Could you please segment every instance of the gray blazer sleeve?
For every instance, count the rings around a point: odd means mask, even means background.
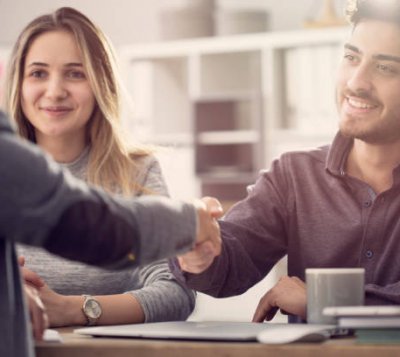
[[[0,237],[31,245],[42,246],[51,252],[67,258],[79,260],[86,263],[120,268],[145,264],[184,252],[190,248],[194,240],[196,228],[196,213],[192,205],[174,201],[159,197],[145,197],[127,201],[110,197],[99,190],[90,187],[75,179],[44,155],[39,148],[16,138],[6,122],[4,116],[0,115]]]

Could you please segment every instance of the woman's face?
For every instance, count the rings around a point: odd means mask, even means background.
[[[35,129],[36,138],[38,143],[51,137],[65,140],[69,138],[85,140],[86,127],[95,107],[95,98],[87,77],[83,62],[82,55],[75,42],[74,36],[70,32],[60,30],[48,32],[38,36],[32,43],[27,53],[23,74],[21,103],[24,114]]]

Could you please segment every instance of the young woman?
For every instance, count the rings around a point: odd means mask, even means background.
[[[6,105],[11,115],[16,121],[20,135],[45,149],[57,162],[61,163],[75,176],[119,195],[130,197],[149,193],[167,195],[167,190],[158,163],[148,150],[141,148],[128,149],[119,135],[119,108],[120,93],[117,79],[113,51],[104,34],[83,14],[71,8],[61,8],[53,13],[36,18],[22,31],[12,52],[7,86]],[[114,273],[101,270],[58,258],[38,249],[19,247],[19,252],[26,262],[25,276],[39,275],[43,281],[40,288],[40,295],[47,309],[51,326],[137,323],[154,321],[186,319],[193,309],[195,298],[194,293],[178,284],[171,274],[165,261],[131,271]]]

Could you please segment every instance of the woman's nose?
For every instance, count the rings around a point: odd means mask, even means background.
[[[54,76],[54,77],[49,78],[47,85],[46,94],[47,97],[58,100],[63,99],[68,95],[68,92],[64,83],[63,79],[58,76]]]

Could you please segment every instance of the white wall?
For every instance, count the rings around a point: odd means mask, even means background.
[[[160,9],[168,3],[174,3],[173,0],[44,0],[0,0],[0,22],[1,26],[0,37],[0,44],[12,44],[25,24],[38,15],[52,11],[61,6],[72,6],[82,11],[98,24],[110,38],[115,46],[138,42],[156,41],[161,38],[159,18]],[[300,28],[304,19],[318,15],[317,14],[323,0],[220,0],[215,3],[222,8],[251,8],[264,9],[269,12],[270,30],[284,30]],[[334,0],[339,9],[344,0]],[[194,0],[184,0],[189,2]]]
[[[137,42],[153,41],[157,39],[157,10],[160,0],[115,0],[111,1],[105,0],[36,0],[32,1],[22,0],[0,0],[0,22],[1,26],[0,37],[0,44],[10,44],[14,42],[21,29],[31,20],[37,16],[54,10],[62,6],[71,6],[83,12],[90,18],[99,25],[110,38],[115,45]]]

